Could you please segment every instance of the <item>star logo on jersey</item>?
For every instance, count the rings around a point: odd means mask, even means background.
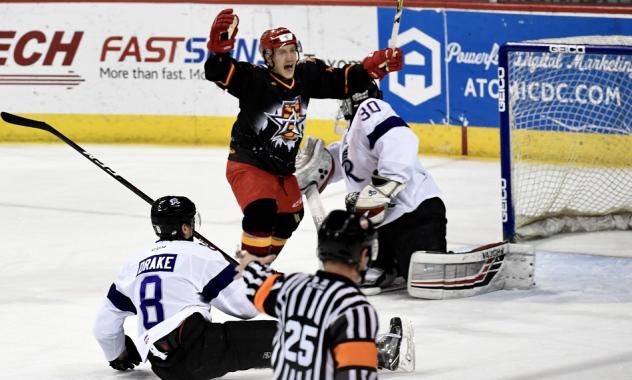
[[[302,107],[299,97],[290,101],[283,101],[281,105],[276,111],[275,113],[265,113],[266,117],[272,124],[276,126],[277,130],[270,140],[277,146],[285,145],[290,151],[296,143],[303,137],[304,123],[306,116],[301,113]]]

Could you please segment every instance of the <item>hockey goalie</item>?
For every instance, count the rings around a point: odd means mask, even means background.
[[[390,290],[407,288],[410,296],[433,299],[464,297],[509,287],[526,288],[533,286],[533,270],[534,256],[528,247],[502,243],[462,253],[446,253],[446,210],[437,185],[431,175],[419,161],[417,136],[382,98],[380,89],[374,83],[368,90],[341,101],[341,111],[349,123],[342,140],[325,147],[322,140],[310,137],[298,157],[296,164],[299,185],[306,198],[316,225],[325,213],[318,195],[329,183],[344,179],[348,193],[344,201],[348,210],[367,214],[373,223],[378,226],[379,240],[379,254],[374,264],[367,272],[362,287],[366,294],[376,294]]]

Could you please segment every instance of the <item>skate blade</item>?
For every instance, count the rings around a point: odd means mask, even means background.
[[[411,321],[407,319],[402,319],[402,340],[400,348],[399,367],[397,369],[406,372],[414,372],[416,364],[415,345],[414,329]]]

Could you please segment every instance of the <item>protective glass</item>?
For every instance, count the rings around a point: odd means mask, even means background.
[[[340,111],[345,118],[350,118],[353,114],[352,102],[350,98],[346,98],[348,99],[343,99],[339,101],[339,107]]]
[[[336,114],[334,118],[334,132],[339,135],[343,135],[347,130],[349,125],[342,112],[341,106],[339,101],[339,106],[337,109]]]

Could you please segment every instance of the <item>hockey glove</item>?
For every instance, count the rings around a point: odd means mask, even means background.
[[[357,194],[357,198],[353,193],[348,194],[345,199],[346,206],[348,210],[357,213],[366,213],[368,217],[376,226],[384,221],[386,210],[395,196],[405,188],[404,184],[373,175],[372,183],[368,185]],[[353,202],[355,197],[355,204]]]
[[[233,9],[229,8],[221,11],[216,17],[211,27],[209,39],[207,45],[208,50],[214,53],[228,53],[233,49],[238,28],[239,18],[233,13]]]
[[[376,51],[367,56],[363,61],[363,66],[367,72],[372,78],[381,80],[389,72],[401,70],[403,66],[403,51],[399,48],[388,48]]]
[[[125,371],[129,369],[133,369],[135,366],[139,365],[142,359],[133,341],[130,337],[126,335],[125,338],[125,351],[117,358],[109,362],[109,365],[114,369],[121,371]]]
[[[295,174],[301,191],[305,191],[310,185],[316,185],[319,192],[322,192],[326,186],[334,171],[334,160],[330,152],[325,148],[323,140],[315,137],[309,136],[304,144],[304,148],[300,150],[296,158],[295,165],[296,169]]]

